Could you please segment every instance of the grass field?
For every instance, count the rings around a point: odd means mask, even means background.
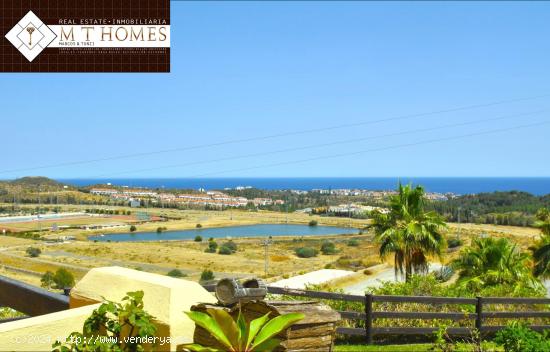
[[[19,246],[30,245],[36,243],[42,243],[41,241],[37,241],[26,239],[18,238],[10,236],[0,236],[0,250],[5,249],[8,247]]]
[[[134,242],[116,243],[80,241],[55,245],[42,244],[37,246],[43,251],[39,258],[48,261],[91,268],[92,267],[123,263],[132,268],[140,267],[145,270],[164,274],[172,268],[177,268],[190,273],[192,277],[197,277],[203,269],[209,269],[215,272],[235,273],[244,276],[263,276],[265,251],[259,239],[236,239],[238,251],[231,255],[222,255],[215,253],[205,253],[207,242],[182,241],[174,242]],[[295,241],[289,238],[275,239],[269,250],[269,273],[272,278],[281,278],[323,268],[327,265],[349,269],[350,260],[341,258],[357,258],[361,266],[377,260],[375,251],[368,236],[347,235],[330,237],[340,249],[340,253],[333,255],[319,255],[314,258],[299,258],[293,253],[296,247],[309,246],[319,249],[326,236],[317,238],[307,238],[302,241]],[[361,239],[359,247],[348,247],[345,242],[352,237]],[[25,256],[25,247],[20,247],[10,251],[11,255]],[[22,260],[17,265],[33,270],[30,264]],[[6,258],[14,265],[14,258]],[[148,267],[144,264],[152,264],[157,267]],[[222,244],[225,240],[219,240],[218,244]],[[0,260],[4,261],[4,256],[0,255]],[[112,263],[114,258],[118,263]]]

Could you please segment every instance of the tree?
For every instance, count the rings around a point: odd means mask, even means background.
[[[488,237],[474,239],[471,246],[462,250],[459,257],[452,262],[451,266],[460,273],[457,284],[469,290],[479,291],[484,288],[494,286],[505,285],[511,289],[518,289],[523,286],[537,287],[541,284],[531,275],[530,266],[529,254],[520,252],[515,244],[505,238],[494,238]]]
[[[533,268],[533,273],[536,277],[545,278],[550,278],[550,211],[546,208],[540,208],[536,215],[537,220],[535,224],[536,227],[540,228],[541,232],[541,236],[534,246],[530,247],[532,254],[534,263]]]
[[[41,279],[41,286],[46,288],[50,289],[54,283],[54,273],[50,272],[52,271],[46,271],[48,272],[44,273]]]
[[[445,239],[441,232],[446,226],[443,218],[434,212],[425,212],[425,206],[424,189],[420,186],[413,188],[409,185],[404,186],[399,184],[397,195],[390,197],[390,212],[386,214],[379,211],[373,211],[371,215],[373,217],[372,222],[368,227],[373,229],[375,233],[375,239],[380,245],[379,253],[382,259],[393,253],[394,258],[394,266],[396,279],[399,273],[407,282],[414,273],[426,274],[428,270],[428,256],[433,255],[441,257],[446,244]]]
[[[53,280],[55,284],[56,288],[61,289],[72,287],[74,286],[75,282],[74,276],[70,272],[63,268],[59,268],[56,272],[53,277]]]
[[[318,221],[316,220],[311,220],[308,225],[313,227],[318,225]]]
[[[198,235],[194,238],[195,243],[196,242],[202,242],[203,239],[202,236]]]
[[[26,251],[27,255],[30,257],[37,257],[41,254],[41,250],[39,248],[33,247],[28,247]]]

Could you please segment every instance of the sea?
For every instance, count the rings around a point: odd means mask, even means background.
[[[309,177],[282,177],[280,178],[142,178],[88,179],[84,178],[76,179],[58,179],[58,181],[77,186],[84,186],[110,183],[117,186],[175,189],[192,189],[223,190],[228,188],[245,187],[250,187],[268,190],[302,190],[307,191],[315,189],[356,189],[379,190],[394,190],[400,182],[404,184],[422,185],[428,192],[449,193],[460,195],[500,191],[521,191],[540,196],[550,194],[550,177],[319,177],[315,178]]]

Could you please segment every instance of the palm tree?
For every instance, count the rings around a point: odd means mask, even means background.
[[[470,247],[466,248],[461,252],[459,257],[453,261],[452,267],[459,272],[459,277],[457,283],[464,288],[475,291],[489,286],[504,285],[508,285],[513,289],[526,284],[530,287],[537,287],[541,285],[531,274],[530,269],[530,259],[527,253],[523,253],[518,250],[516,245],[505,238],[494,239],[490,237],[474,239]]]
[[[372,212],[372,222],[368,227],[374,229],[375,239],[380,245],[379,256],[383,259],[392,254],[394,255],[394,265],[396,280],[399,275],[408,282],[412,274],[417,273],[425,274],[428,270],[428,256],[433,255],[441,257],[446,244],[444,237],[440,231],[447,226],[441,216],[434,212],[425,212],[424,207],[424,189],[420,186],[413,188],[409,185],[404,186],[399,183],[398,194],[390,197],[390,213]]]
[[[547,208],[542,208],[536,213],[537,220],[535,223],[536,227],[540,228],[541,232],[540,238],[536,244],[530,248],[533,258],[534,263],[533,270],[533,274],[537,277],[546,278],[550,278],[550,212]]]

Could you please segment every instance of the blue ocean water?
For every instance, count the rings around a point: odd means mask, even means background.
[[[336,177],[318,178],[290,178],[143,178],[121,179],[59,179],[59,181],[79,186],[110,183],[121,186],[176,189],[194,189],[203,188],[209,190],[229,188],[234,188],[240,186],[251,186],[256,188],[269,190],[286,189],[304,190],[337,188],[352,189],[387,190],[395,189],[399,181],[406,183],[420,184],[429,192],[465,194],[500,191],[510,191],[514,190],[528,192],[535,195],[543,195],[550,194],[550,177],[516,177],[512,178],[486,177],[370,177],[363,178],[359,177],[352,177],[340,178]]]

